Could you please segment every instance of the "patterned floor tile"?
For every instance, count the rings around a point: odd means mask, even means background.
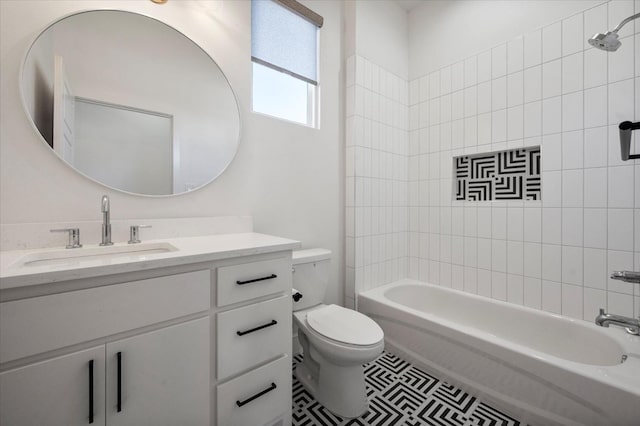
[[[369,401],[369,410],[362,416],[355,419],[344,419],[333,414],[316,401],[294,377],[293,382],[292,421],[294,426],[458,426],[521,426],[519,421],[482,402],[458,388],[438,379],[390,353],[384,352],[380,357],[365,366],[365,379]],[[293,370],[302,360],[302,354],[294,357]]]

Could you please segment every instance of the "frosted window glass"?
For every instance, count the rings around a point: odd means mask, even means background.
[[[308,97],[308,83],[305,82],[256,63],[253,63],[253,110],[262,113],[292,121],[303,124],[309,124],[308,119],[309,115],[308,110],[309,106]]]
[[[253,0],[252,5],[252,57],[264,65],[271,66],[282,71],[287,71],[312,84],[317,84],[317,27],[312,23],[274,2],[270,0]]]

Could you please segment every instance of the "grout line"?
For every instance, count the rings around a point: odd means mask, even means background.
[[[561,162],[560,187],[561,197],[561,208],[560,212],[561,220],[561,241],[562,245],[560,255],[560,313],[564,315],[564,300],[563,293],[565,276],[564,278],[564,253],[565,241],[564,234],[565,204],[564,199],[565,195],[564,186],[564,147],[565,143],[564,130],[564,112],[565,98],[563,94],[563,84],[562,77],[564,72],[564,68],[562,59],[563,41],[564,41],[563,34],[563,22],[560,20],[560,50],[561,52],[559,60],[560,72],[560,138],[561,148],[560,147]]]
[[[586,120],[585,113],[586,109],[585,100],[585,76],[586,72],[584,48],[581,50],[582,58],[582,91],[583,95],[582,126],[582,204],[582,251],[581,255],[582,263],[582,270],[581,293],[582,297],[581,310],[582,314],[581,319],[585,320],[585,304],[586,300],[584,287],[585,281],[585,234],[586,228],[584,203],[586,196],[586,192],[584,175],[585,165],[585,156],[586,151],[584,142],[585,140],[585,124]],[[585,22],[585,14],[581,14],[583,34],[584,34]]]
[[[609,145],[610,130],[609,117],[609,57],[607,57],[605,72],[606,77],[605,79],[607,86],[607,102],[605,106],[606,112],[607,134],[606,132],[607,142],[607,168],[606,177],[607,189],[606,218],[606,231],[605,233],[606,237],[605,241],[606,253],[606,271],[608,272],[609,268],[609,219],[610,221],[609,212],[609,193],[608,189],[610,160],[609,155],[610,150]],[[609,311],[609,278],[607,273],[605,276],[605,310]],[[607,25],[609,20],[609,1],[606,4],[605,12]]]

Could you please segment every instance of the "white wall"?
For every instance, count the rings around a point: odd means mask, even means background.
[[[492,46],[601,3],[601,0],[555,0],[551,1],[539,0],[430,0],[412,10],[409,16],[409,78],[413,79],[469,56]]]
[[[30,43],[43,28],[61,16],[80,10],[115,7],[112,1],[55,1],[0,2],[0,176],[0,224],[100,219],[99,201],[102,194],[110,195],[113,219],[132,218],[192,217],[232,215],[253,215],[255,231],[301,240],[306,247],[326,247],[334,252],[328,301],[341,303],[344,271],[344,202],[342,122],[344,114],[341,108],[341,56],[342,4],[337,1],[309,1],[305,3],[325,17],[325,23],[320,32],[321,117],[321,129],[312,129],[251,113],[250,1],[171,1],[161,6],[148,1],[119,1],[116,7],[149,15],[168,23],[194,40],[208,52],[226,74],[239,99],[241,112],[242,136],[237,156],[228,169],[216,181],[200,190],[175,197],[140,197],[113,191],[80,176],[58,159],[35,132],[22,107],[18,87],[20,63]]]
[[[355,1],[355,42],[357,54],[364,57],[383,68],[405,80],[408,79],[409,54],[408,47],[408,17],[406,11],[392,1],[385,0],[377,1]]]
[[[409,179],[410,276],[453,288],[589,321],[595,318],[599,307],[627,316],[640,315],[640,286],[608,279],[611,270],[640,270],[640,161],[620,161],[618,122],[640,120],[640,25],[631,23],[620,32],[622,47],[613,54],[591,48],[586,41],[592,34],[613,28],[622,19],[640,11],[640,2],[616,0],[553,22],[557,11],[553,2],[539,2],[536,13],[523,6],[538,22],[546,17],[548,25],[511,39],[512,7],[503,7],[506,2],[479,2],[475,9],[466,2],[452,2],[451,11],[463,8],[493,18],[491,39],[480,53],[457,57],[458,62],[448,64],[441,50],[413,51],[410,87]],[[452,157],[533,145],[542,145],[542,201],[488,202],[452,201]],[[458,29],[447,47],[455,52],[467,52],[466,42],[487,36],[446,8],[439,11],[425,6],[411,16],[412,36],[417,34],[416,24],[423,40],[439,38],[443,27]],[[532,26],[527,15],[518,20],[521,29]],[[427,74],[423,72],[430,63],[439,68]],[[424,23],[439,21],[432,28]],[[427,19],[424,15],[427,10],[434,14]]]
[[[408,272],[407,243],[407,153],[408,143],[407,18],[407,13],[392,1],[359,2],[346,2],[347,27],[345,44],[348,49],[346,83],[346,182],[347,186],[346,203],[346,269],[345,303],[350,307],[355,293],[406,277]]]

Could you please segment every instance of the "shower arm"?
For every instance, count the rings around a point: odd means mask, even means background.
[[[640,18],[640,13],[638,13],[628,17],[619,23],[619,24],[610,32],[618,34],[616,33],[625,25],[631,21],[636,20],[634,19]]]

